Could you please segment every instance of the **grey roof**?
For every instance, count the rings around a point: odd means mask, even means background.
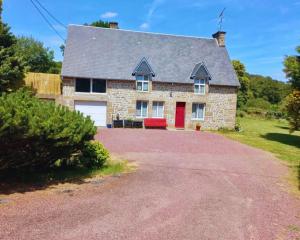
[[[61,76],[111,79],[128,80],[133,80],[136,78],[131,74],[141,61],[141,59],[146,58],[156,76],[152,78],[153,81],[181,83],[192,83],[191,75],[197,64],[204,63],[211,77],[210,84],[217,85],[221,85],[240,86],[229,57],[225,47],[219,47],[216,40],[212,38],[204,38],[181,36],[162,34],[139,32],[125,30],[101,28],[85,26],[71,25],[68,28],[68,37],[67,39]]]
[[[146,58],[142,58],[142,59],[138,65],[137,65],[132,74],[134,77],[136,74],[145,75],[151,75],[153,78],[155,75],[155,74],[151,67]]]
[[[200,63],[198,63],[194,68],[190,77],[192,79],[209,79],[210,81],[211,77],[211,76],[207,68],[206,67],[204,62]]]

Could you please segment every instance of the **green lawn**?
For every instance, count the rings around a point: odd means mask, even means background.
[[[287,121],[283,120],[270,120],[246,117],[237,119],[240,123],[242,128],[242,132],[222,131],[222,134],[230,138],[252,146],[258,148],[268,151],[272,153],[279,159],[283,160],[287,165],[293,169],[293,181],[299,185],[300,181],[299,175],[300,154],[300,131],[294,132],[293,134],[289,134],[289,130]]]

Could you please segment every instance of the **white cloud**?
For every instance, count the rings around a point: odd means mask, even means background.
[[[153,0],[150,5],[146,16],[146,21],[140,25],[140,28],[144,30],[149,28],[150,26],[150,24],[155,12],[159,7],[159,6],[165,2],[165,0]]]
[[[113,12],[106,12],[102,14],[101,13],[101,18],[113,18],[119,15],[117,14],[119,13]]]
[[[149,24],[146,22],[145,22],[141,24],[140,27],[141,29],[145,30],[149,28]]]

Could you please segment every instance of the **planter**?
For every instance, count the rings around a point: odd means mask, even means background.
[[[201,126],[196,126],[196,131],[200,131],[201,130]]]
[[[107,124],[107,128],[112,128],[112,124]]]
[[[133,121],[131,120],[124,120],[124,127],[127,128],[132,128],[133,126]]]
[[[114,120],[113,123],[113,127],[116,128],[123,128],[123,120]]]
[[[143,128],[143,122],[141,121],[133,121],[132,124],[133,128]]]

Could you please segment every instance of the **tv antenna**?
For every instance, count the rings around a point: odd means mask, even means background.
[[[224,18],[224,13],[226,9],[225,7],[221,12],[219,16],[219,21],[218,26],[219,24],[219,31],[223,30],[222,29],[223,22]]]

